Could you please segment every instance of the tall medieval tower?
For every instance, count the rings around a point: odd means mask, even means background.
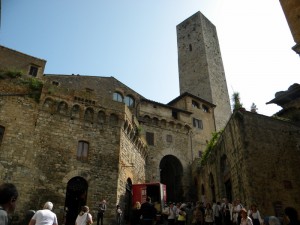
[[[216,131],[222,129],[226,124],[231,114],[231,110],[229,97],[225,75],[216,29],[214,25],[201,13],[197,12],[177,26],[178,59],[180,88],[180,94],[187,92],[199,97],[216,105],[214,113],[215,115]]]

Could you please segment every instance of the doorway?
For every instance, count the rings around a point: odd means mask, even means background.
[[[78,214],[80,211],[82,206],[86,205],[87,197],[88,184],[86,180],[83,178],[78,176],[71,179],[69,181],[67,185],[66,195],[65,204],[65,225],[74,225]]]
[[[182,186],[183,169],[182,164],[178,158],[172,155],[167,155],[162,158],[159,168],[160,168],[160,182],[166,185],[167,199],[167,201],[178,202],[184,201],[183,196],[183,184]]]

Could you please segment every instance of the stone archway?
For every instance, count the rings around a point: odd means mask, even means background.
[[[183,201],[183,187],[182,183],[183,169],[182,165],[179,159],[176,157],[172,155],[167,155],[162,158],[159,168],[160,168],[160,182],[166,185],[167,199],[168,201],[177,202]]]
[[[72,178],[68,181],[66,190],[65,207],[65,225],[74,225],[75,223],[76,218],[82,206],[86,205],[87,197],[88,184],[86,180],[81,177],[77,176]]]

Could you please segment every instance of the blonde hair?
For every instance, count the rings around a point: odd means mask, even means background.
[[[141,207],[141,204],[138,200],[135,204],[135,208],[138,209],[142,208]]]
[[[82,206],[81,210],[79,214],[79,215],[83,215],[84,213],[89,212],[89,207],[87,206]]]

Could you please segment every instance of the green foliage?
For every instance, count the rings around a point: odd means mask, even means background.
[[[237,110],[243,108],[243,105],[240,101],[240,96],[239,92],[234,92],[232,96],[233,106],[233,110]]]
[[[13,78],[17,78],[22,76],[23,75],[22,71],[16,70],[0,70],[0,79]]]
[[[200,162],[202,164],[204,164],[207,160],[212,150],[215,146],[219,138],[223,131],[223,129],[217,132],[213,132],[212,134],[212,137],[210,141],[209,141],[203,154],[202,155]]]

